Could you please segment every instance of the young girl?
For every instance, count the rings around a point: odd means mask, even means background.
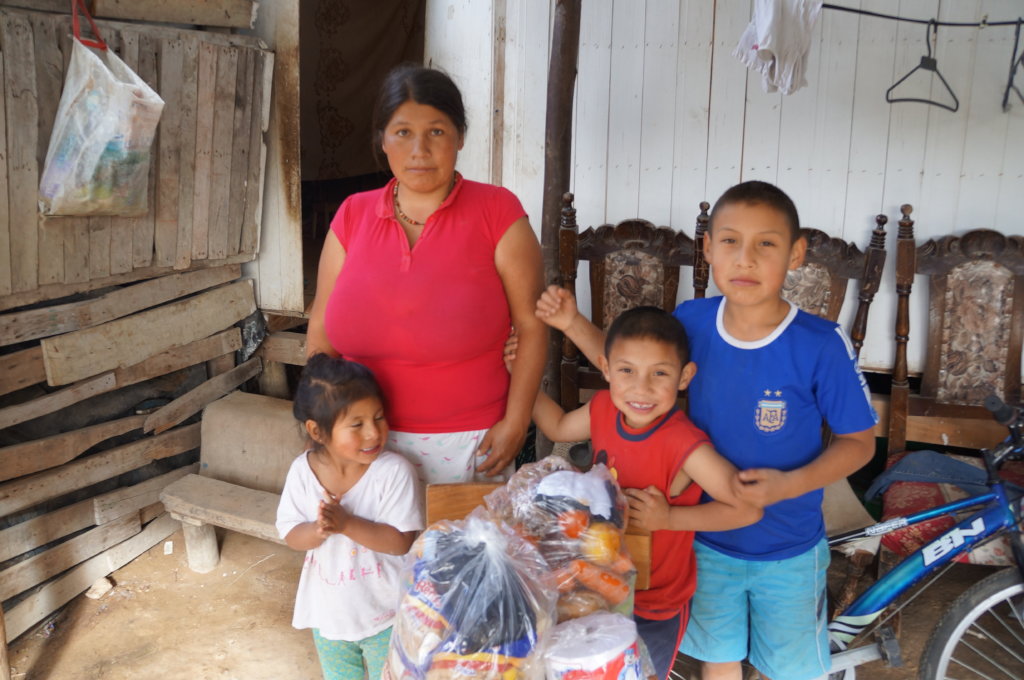
[[[299,582],[293,619],[294,628],[311,628],[325,679],[363,680],[364,664],[369,678],[376,680],[381,675],[399,595],[399,568],[418,531],[423,528],[421,491],[415,469],[400,455],[384,450],[388,434],[380,389],[369,369],[357,363],[319,353],[309,358],[297,389],[292,411],[308,433],[311,447],[296,459],[288,472],[275,525],[290,548],[307,551]]]

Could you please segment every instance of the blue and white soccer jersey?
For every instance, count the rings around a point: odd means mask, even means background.
[[[689,387],[690,419],[709,436],[716,449],[739,469],[767,467],[789,471],[807,464],[822,452],[821,427],[824,420],[837,435],[858,432],[872,427],[877,421],[866,382],[859,370],[851,343],[837,324],[806,313],[793,306],[785,319],[771,335],[753,343],[732,338],[723,327],[724,297],[687,301],[674,311],[686,328],[697,373]],[[754,525],[730,531],[698,533],[697,540],[725,554],[743,559],[782,560],[809,551],[824,535],[821,489],[766,507],[763,519]]]

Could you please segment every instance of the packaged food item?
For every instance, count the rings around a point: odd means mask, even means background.
[[[545,631],[553,625],[557,593],[546,562],[528,541],[504,525],[473,514],[465,520],[437,523],[428,528],[411,548],[404,593],[393,629],[385,678],[396,680],[419,679],[476,678],[482,680],[516,680],[524,675],[527,660]]]
[[[550,456],[541,461],[523,466],[506,485],[485,497],[486,508],[496,520],[509,524],[536,546],[555,574],[560,595],[557,612],[559,622],[599,610],[611,610],[631,615],[636,570],[625,548],[623,536],[627,507],[626,499],[605,466],[599,463],[585,473],[579,471],[563,458]]]
[[[648,657],[645,666],[642,644],[639,640],[634,622],[626,616],[605,611],[557,624],[546,638],[543,656],[546,680],[637,680],[648,677],[655,673]]]

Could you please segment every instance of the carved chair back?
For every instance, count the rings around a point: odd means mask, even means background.
[[[850,280],[859,280],[857,312],[849,334],[858,355],[862,346],[866,331],[868,311],[879,286],[886,256],[885,247],[887,216],[880,214],[875,217],[876,226],[866,251],[861,251],[856,245],[812,228],[802,228],[801,232],[808,244],[803,265],[788,273],[783,289],[783,296],[806,312],[834,321],[838,321]]]
[[[858,309],[849,335],[859,356],[866,331],[868,310],[879,287],[886,256],[885,247],[887,216],[880,214],[875,217],[876,226],[866,251],[862,251],[854,244],[832,237],[817,229],[802,227],[801,232],[808,244],[804,263],[800,268],[789,272],[783,290],[783,296],[806,312],[834,321],[838,321],[850,280],[859,280]],[[702,201],[697,223],[695,243],[694,282],[695,297],[704,297],[709,277],[709,268],[703,256],[703,243],[709,224],[708,203]]]
[[[930,240],[918,246],[915,240],[911,205],[903,205],[897,240],[897,296],[896,342],[889,424],[889,453],[903,451],[908,437],[908,422],[915,417],[953,424],[953,436],[932,437],[915,433],[912,440],[980,448],[993,445],[1002,434],[982,405],[985,397],[993,392],[1009,404],[1021,402],[1021,353],[1024,336],[1024,237],[1004,235],[994,230],[981,229]],[[907,347],[910,331],[910,299],[916,274],[928,276],[928,315],[924,363],[919,394],[909,394]],[[974,419],[980,421],[976,428],[962,423]]]
[[[572,194],[567,192],[563,197],[559,235],[559,256],[560,284],[575,294],[578,263],[587,260],[591,292],[591,320],[604,330],[622,311],[641,305],[654,305],[672,312],[676,304],[681,266],[694,266],[695,243],[688,235],[663,226],[659,227],[643,219],[629,219],[614,225],[606,224],[579,232]],[[599,372],[593,367],[581,365],[578,349],[567,339],[563,339],[561,368],[561,402],[566,411],[579,406],[581,389],[599,389],[606,386]]]

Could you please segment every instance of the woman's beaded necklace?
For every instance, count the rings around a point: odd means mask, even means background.
[[[398,203],[398,182],[394,182],[394,192],[391,193],[394,195],[394,210],[398,215],[398,219],[408,222],[414,226],[423,226],[423,222],[418,222],[414,219],[405,213],[401,212],[401,207]]]
[[[398,198],[399,182],[396,181],[393,190],[393,199],[395,211],[398,217],[410,225],[419,227],[424,225],[424,222],[417,221],[411,218],[402,211]],[[442,203],[447,199],[454,187],[457,177],[456,175],[453,175],[451,183],[444,199],[442,199]]]

